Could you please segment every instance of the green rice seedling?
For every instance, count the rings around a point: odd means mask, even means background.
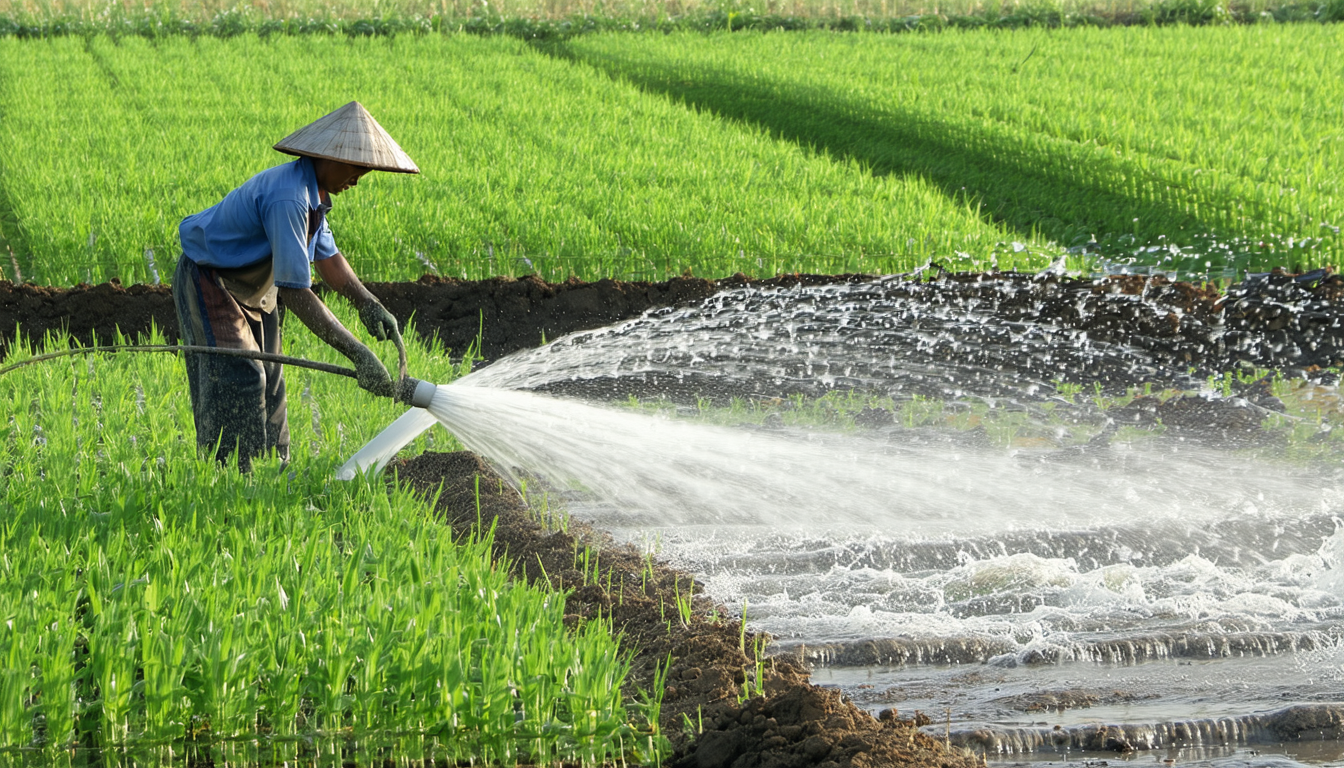
[[[642,742],[637,752],[647,763],[661,764],[661,757],[665,751],[666,739],[660,731],[662,700],[662,692],[667,688],[667,679],[673,663],[673,658],[670,653],[663,662],[656,665],[652,685],[654,694],[641,691],[640,695],[643,714],[647,724],[645,733],[635,735]],[[703,732],[703,722],[701,722],[701,732]]]
[[[645,551],[643,559],[643,567],[641,570],[641,587],[642,591],[647,592],[648,588],[648,584],[651,579],[656,579],[656,571],[652,551]]]
[[[347,685],[360,649],[358,641],[342,624],[340,617],[343,612],[338,604],[330,606],[322,615],[324,619],[316,617],[320,623],[314,627],[310,640],[313,645],[314,653],[309,672],[307,692],[314,702],[315,710],[314,716],[317,730],[331,734],[339,733],[346,726],[345,715],[349,701],[346,693]]]
[[[42,745],[54,753],[71,744],[75,738],[76,692],[80,675],[75,659],[76,647],[80,634],[71,606],[45,597],[51,593],[69,598],[78,593],[68,581],[54,584],[50,592],[39,593],[42,607],[40,626],[44,629],[39,636],[36,656],[40,677],[40,689],[39,704],[44,726]],[[64,568],[56,570],[68,576],[72,570]]]
[[[189,750],[223,761],[295,760],[304,749],[338,757],[352,739],[366,755],[407,744],[408,756],[515,763],[527,756],[581,756],[590,765],[632,758],[629,736],[642,723],[619,694],[629,666],[608,625],[575,635],[563,627],[563,598],[510,580],[491,560],[490,530],[457,541],[422,501],[404,489],[329,480],[343,455],[325,447],[314,454],[305,443],[322,436],[295,430],[294,462],[260,461],[245,477],[196,455],[189,406],[173,393],[181,388],[181,361],[169,356],[127,356],[18,372],[0,382],[7,398],[29,401],[0,438],[0,463],[7,475],[0,496],[10,513],[0,524],[0,610],[26,629],[23,641],[1,646],[19,660],[4,667],[23,672],[0,680],[0,749],[41,747],[44,758],[59,759],[72,744],[121,751],[130,761],[147,751],[172,758]],[[295,389],[310,386],[324,402],[323,420],[341,427],[352,444],[366,440],[398,414],[396,405],[373,403],[342,383],[294,374]],[[438,350],[415,349],[417,371],[447,382],[461,369]],[[290,350],[313,358],[332,354],[298,334]],[[573,712],[582,711],[586,730],[576,735]]]
[[[693,611],[692,607],[693,589],[689,589],[684,595],[680,592],[679,578],[674,580],[674,590],[677,609],[679,618],[683,627],[689,627],[691,622]]]
[[[142,671],[145,718],[143,736],[147,741],[157,744],[169,744],[183,736],[190,711],[185,705],[189,699],[186,695],[183,678],[187,653],[187,640],[179,623],[163,616],[153,604],[156,595],[146,594],[147,621],[142,630],[140,667]],[[157,585],[147,585],[146,593],[157,592]]]
[[[764,694],[764,647],[766,642],[764,638],[755,637],[752,644],[752,656],[754,664],[750,674],[744,675],[741,685],[741,691],[738,695],[738,703],[743,702],[755,696],[760,696]]]
[[[692,721],[688,713],[682,712],[682,730],[685,735],[698,735],[701,731],[697,730],[696,722]]]
[[[595,584],[600,582],[601,576],[600,555],[600,551],[590,548],[586,548],[585,553],[591,552],[591,577],[586,568],[585,577],[585,584],[590,581]]]
[[[739,638],[739,648],[744,654],[746,651],[746,633],[747,617],[748,601],[744,598],[740,615]]]
[[[32,650],[25,636],[32,636],[25,630],[31,621],[30,611],[24,610],[21,602],[13,597],[0,604],[0,649],[5,649],[0,661],[3,666],[0,670],[0,736],[7,745],[27,745],[33,741],[32,716],[24,704],[30,693],[31,676],[29,669]]]
[[[764,694],[765,690],[764,686],[765,670],[765,656],[764,652],[767,641],[765,637],[758,637],[754,645],[754,693],[759,696]]]

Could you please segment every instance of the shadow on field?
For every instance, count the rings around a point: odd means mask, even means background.
[[[764,128],[774,137],[796,143],[839,161],[854,160],[875,175],[908,174],[922,178],[952,198],[979,206],[980,215],[1028,236],[1036,232],[1068,246],[1083,242],[1093,235],[1105,239],[1132,233],[1141,243],[1162,234],[1177,244],[1196,234],[1222,232],[1224,228],[1185,211],[1174,202],[1140,198],[1093,179],[1115,177],[1119,172],[1132,179],[1138,171],[1118,161],[1102,159],[1081,166],[1057,161],[1052,168],[1041,165],[1041,158],[1008,138],[939,122],[890,104],[882,109],[829,92],[704,67],[681,67],[664,61],[639,61],[585,52],[560,42],[532,42],[533,47],[547,55],[588,66],[649,93],[661,95],[700,111]],[[1232,216],[1201,201],[1201,207],[1220,219]]]

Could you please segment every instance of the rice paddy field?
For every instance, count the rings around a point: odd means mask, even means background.
[[[154,282],[172,270],[179,219],[214,203],[243,178],[286,159],[269,148],[280,136],[354,98],[362,101],[425,170],[419,178],[376,175],[339,200],[332,217],[338,244],[365,279],[412,279],[426,273],[465,278],[534,273],[551,280],[813,272],[900,272],[935,258],[948,266],[1040,268],[1068,254],[1075,268],[1102,257],[1204,272],[1331,264],[1339,255],[1344,67],[1336,56],[1344,26],[1285,25],[952,32],[924,35],[801,33],[589,35],[554,44],[462,35],[379,38],[284,37],[0,39],[0,224],[5,278],[57,285],[98,281]]]
[[[280,137],[353,99],[362,101],[423,169],[418,177],[374,173],[338,199],[330,217],[338,245],[365,281],[536,274],[546,280],[909,271],[931,261],[958,269],[1149,269],[1217,279],[1281,265],[1302,269],[1339,263],[1344,202],[1344,26],[1270,23],[1255,25],[982,30],[896,35],[819,31],[584,35],[549,41],[466,34],[150,36],[108,34],[0,37],[0,279],[56,286],[101,282],[160,283],[173,274],[179,220],[212,204],[250,175],[287,159],[269,148]],[[334,483],[333,470],[400,412],[329,376],[290,372],[293,460],[240,476],[197,458],[181,362],[170,356],[64,360],[0,377],[7,418],[0,431],[0,757],[72,761],[70,746],[157,753],[172,760],[195,748],[220,761],[348,760],[351,743],[375,744],[398,759],[600,764],[656,762],[664,748],[649,706],[623,694],[629,653],[600,621],[567,630],[562,597],[509,581],[489,559],[488,530],[461,542],[436,523],[424,501],[374,482]],[[416,376],[444,384],[471,364],[417,344],[410,365]],[[290,334],[289,354],[341,362],[302,330]],[[871,12],[874,6],[810,4],[811,15]],[[41,15],[52,8],[9,3],[0,13]],[[7,363],[32,355],[20,342],[5,350]],[[447,3],[414,13],[473,12]],[[63,10],[95,19],[108,8]],[[530,7],[560,17],[573,6]],[[883,14],[927,9],[883,4]]]

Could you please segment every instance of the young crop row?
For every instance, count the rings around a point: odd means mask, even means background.
[[[700,276],[809,271],[897,271],[960,252],[983,258],[1012,238],[1005,229],[983,220],[974,208],[917,178],[870,174],[856,162],[840,162],[757,129],[732,124],[618,82],[593,68],[547,55],[516,39],[455,37],[343,40],[321,38],[113,40],[0,41],[0,185],[0,228],[14,257],[0,247],[4,277],[58,285],[118,277],[126,283],[168,278],[176,254],[179,219],[211,205],[253,173],[288,159],[269,148],[288,132],[352,99],[360,99],[421,166],[421,176],[373,174],[336,200],[331,219],[337,242],[365,279],[413,279],[425,273],[471,278],[536,272],[544,277],[656,279],[690,270]],[[1048,259],[1021,255],[1023,266],[1044,266]]]
[[[370,399],[342,378],[290,369],[292,456],[289,466],[264,461],[245,477],[197,457],[181,362],[174,356],[71,358],[27,368],[0,377],[0,394],[13,407],[0,435],[0,492],[6,512],[0,535],[0,758],[71,759],[70,746],[162,758],[187,752],[212,760],[351,759],[440,759],[504,764],[572,761],[590,765],[653,758],[661,743],[638,707],[622,700],[628,663],[607,625],[597,620],[572,633],[563,626],[564,596],[515,583],[491,563],[489,530],[460,541],[406,490],[387,491],[380,482],[333,482],[334,466],[398,414],[398,406]],[[441,381],[460,372],[442,356],[417,347],[411,360],[418,373]],[[291,351],[323,358],[315,341],[301,333]]]
[[[1337,228],[1344,223],[1344,133],[1344,63],[1332,53],[1344,43],[1344,27],[1294,27],[1084,29],[1063,33],[1040,30],[890,38],[815,34],[739,36],[680,35],[643,39],[613,35],[578,38],[563,46],[564,55],[699,110],[720,114],[884,173],[912,175],[951,194],[962,193],[1018,232],[1037,232],[1065,246],[1118,251],[1151,245],[1148,259],[1191,252],[1192,261],[1239,259],[1241,266],[1338,263],[1344,243]]]

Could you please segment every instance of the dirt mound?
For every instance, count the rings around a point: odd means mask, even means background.
[[[548,283],[532,276],[517,279],[504,277],[476,282],[425,276],[415,283],[375,283],[368,286],[401,322],[413,315],[419,332],[427,337],[435,336],[457,355],[476,344],[479,335],[479,352],[487,361],[580,330],[597,328],[639,315],[648,310],[702,299],[718,291],[747,285],[772,286],[818,285],[871,280],[871,275],[785,275],[761,281],[739,275],[719,280],[683,277],[661,282],[627,282],[605,279],[589,283],[572,278],[564,283]]]
[[[1325,269],[1297,276],[1278,269],[1268,273],[1253,275],[1220,291],[1212,285],[1172,281],[1163,276],[1115,276],[1093,279],[1047,274],[995,273],[943,273],[928,282],[911,281],[906,289],[912,297],[943,305],[971,305],[1003,322],[1048,323],[1064,329],[1082,331],[1090,341],[1130,344],[1169,361],[1221,372],[1246,364],[1274,368],[1344,365],[1344,278]]]
[[[403,325],[413,317],[419,333],[425,339],[436,338],[457,357],[474,347],[487,361],[577,331],[600,327],[658,308],[700,299],[724,289],[746,285],[781,286],[824,284],[870,280],[869,276],[786,275],[759,281],[741,275],[717,281],[686,277],[655,283],[606,280],[588,283],[574,279],[554,285],[532,277],[467,281],[426,276],[413,283],[368,283],[369,288]],[[15,338],[16,326],[29,342],[39,342],[47,332],[68,333],[80,344],[109,343],[118,329],[131,338],[148,332],[152,324],[162,331],[170,344],[178,340],[177,321],[168,285],[135,285],[127,287],[115,280],[94,286],[80,285],[67,289],[0,281],[0,352],[5,351]]]
[[[758,659],[754,651],[764,638],[743,630],[740,622],[702,596],[702,587],[690,575],[670,568],[578,521],[569,521],[563,531],[544,528],[519,495],[474,454],[461,453],[429,453],[390,465],[393,476],[430,499],[438,492],[437,512],[459,533],[495,524],[494,554],[520,578],[569,590],[566,621],[574,624],[599,616],[610,619],[634,653],[631,685],[648,690],[669,658],[660,726],[676,748],[670,765],[696,768],[834,766],[975,766],[980,761],[920,732],[928,718],[901,719],[890,709],[877,719],[841,698],[839,691],[809,685],[805,670],[787,659]],[[678,602],[693,594],[689,616],[678,610]],[[584,544],[597,553],[592,563],[583,557]],[[743,699],[744,683],[754,695]]]
[[[1012,273],[940,273],[930,279],[911,278],[897,289],[933,305],[972,305],[1005,322],[1041,322],[1084,333],[1090,340],[1128,343],[1169,360],[1215,372],[1245,364],[1276,368],[1344,365],[1344,277],[1321,271],[1299,276],[1277,271],[1253,277],[1224,289],[1170,281],[1163,277],[1119,276],[1098,279]],[[702,299],[716,292],[749,285],[783,287],[871,281],[876,275],[785,275],[761,281],[739,275],[715,281],[689,277],[654,283],[614,281],[547,283],[535,277],[465,281],[425,276],[413,283],[371,283],[369,287],[403,324],[413,316],[421,336],[440,340],[455,356],[475,347],[487,361],[573,332],[604,326],[652,310]],[[162,286],[122,286],[116,282],[64,289],[0,282],[0,352],[13,341],[17,323],[26,338],[39,341],[47,331],[66,331],[81,343],[110,339],[117,328],[131,337],[148,331],[152,321],[172,343],[178,334],[169,288]]]
[[[133,285],[125,288],[118,280],[93,286],[81,285],[68,289],[0,281],[0,352],[6,352],[15,339],[16,329],[32,344],[40,344],[47,333],[70,333],[79,344],[110,343],[119,329],[133,339],[136,335],[149,333],[151,326],[161,329],[175,342],[177,335],[177,322],[169,286],[159,285]]]

